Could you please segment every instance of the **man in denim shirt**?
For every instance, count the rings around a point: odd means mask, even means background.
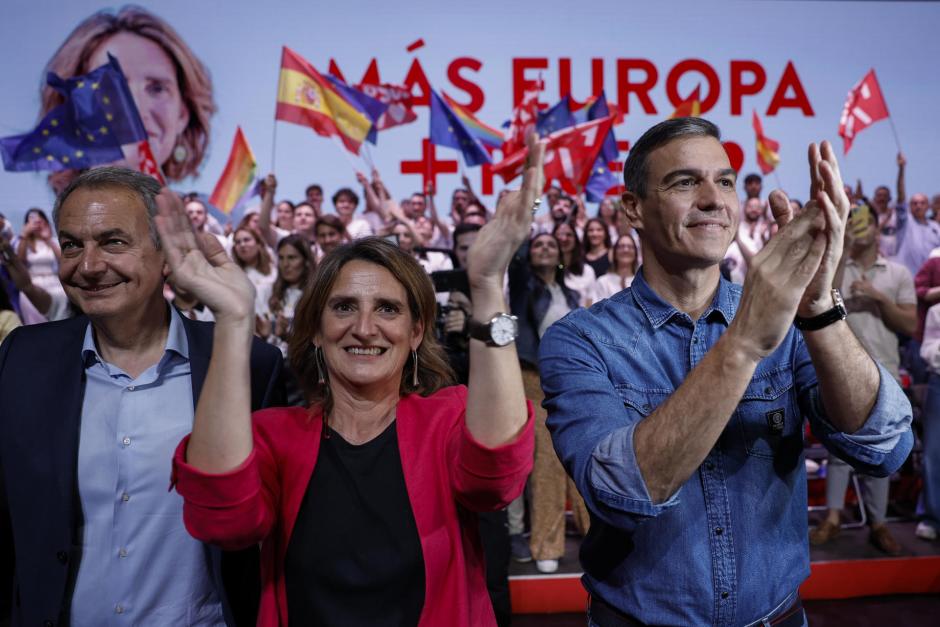
[[[721,279],[718,266],[734,236],[740,218],[735,176],[714,125],[697,117],[665,121],[649,130],[632,148],[624,169],[624,210],[641,236],[644,264],[631,287],[587,310],[576,310],[550,328],[540,345],[540,369],[555,450],[578,486],[592,514],[591,530],[581,549],[592,625],[803,625],[804,617],[796,590],[809,573],[805,473],[802,454],[803,418],[827,448],[866,473],[885,476],[900,466],[911,449],[910,406],[894,379],[872,361],[849,329],[832,287],[849,207],[831,145],[810,146],[811,203],[794,219],[785,194],[774,191],[769,202],[781,229],[753,260],[743,288]]]

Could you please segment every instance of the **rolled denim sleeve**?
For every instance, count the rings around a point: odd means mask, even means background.
[[[812,379],[802,381],[800,400],[804,414],[809,420],[814,434],[826,448],[864,474],[880,477],[888,476],[899,468],[907,458],[913,446],[913,436],[911,430],[912,410],[911,405],[900,386],[885,368],[876,362],[880,379],[876,401],[867,419],[860,429],[850,434],[839,431],[829,420],[826,414],[814,370],[809,363]],[[798,370],[806,374],[809,357],[804,345],[800,339],[802,356],[797,359],[806,360]]]
[[[544,406],[548,412],[547,425],[551,433],[555,450],[592,513],[611,525],[630,532],[643,520],[657,515],[678,503],[678,493],[662,504],[653,503],[637,463],[633,443],[634,428],[645,416],[625,406],[609,376],[607,368],[592,339],[574,324],[571,315],[550,327],[541,340],[539,362],[542,386],[545,393]]]

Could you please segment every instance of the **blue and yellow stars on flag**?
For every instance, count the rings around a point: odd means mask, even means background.
[[[5,169],[12,171],[55,170],[90,167],[94,165],[117,161],[125,157],[120,146],[145,140],[147,135],[120,67],[115,58],[109,55],[109,62],[84,76],[64,79],[50,72],[46,81],[62,95],[64,102],[49,112],[32,132],[0,139],[0,151]]]

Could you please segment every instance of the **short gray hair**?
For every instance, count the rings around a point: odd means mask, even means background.
[[[720,142],[720,129],[714,124],[704,119],[696,117],[682,117],[663,121],[648,129],[630,149],[623,171],[625,189],[633,193],[641,199],[646,199],[647,190],[647,179],[649,174],[648,161],[649,154],[661,146],[675,139],[683,137],[713,137]]]
[[[127,168],[114,166],[105,166],[86,171],[72,181],[61,193],[57,198],[53,210],[53,223],[58,231],[61,208],[71,193],[79,189],[92,189],[115,188],[123,189],[131,192],[140,198],[146,210],[147,220],[151,239],[157,249],[161,248],[160,242],[154,219],[157,213],[156,197],[160,192],[161,186],[155,179],[148,175]]]

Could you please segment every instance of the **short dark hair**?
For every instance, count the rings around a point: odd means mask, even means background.
[[[348,196],[354,205],[358,206],[359,202],[359,197],[352,189],[344,187],[339,189],[333,194],[332,199],[334,206],[343,195]]]
[[[137,171],[122,167],[112,166],[105,166],[85,171],[73,180],[57,197],[53,210],[53,221],[57,231],[62,206],[71,193],[82,188],[95,189],[118,188],[131,192],[140,199],[145,209],[151,239],[157,249],[161,248],[159,237],[154,221],[157,211],[155,198],[160,193],[161,187],[157,181],[150,176]]]
[[[720,141],[720,131],[716,125],[702,118],[694,117],[682,117],[663,121],[648,129],[631,148],[623,168],[624,186],[629,191],[644,199],[647,193],[648,159],[650,153],[669,142],[682,137],[712,137]]]
[[[461,223],[455,226],[452,236],[453,248],[455,251],[456,249],[459,237],[467,233],[480,231],[482,229],[482,225],[470,223]]]
[[[759,174],[755,173],[749,173],[744,179],[744,184],[746,185],[753,182],[762,183],[762,178]]]
[[[318,184],[312,184],[307,186],[305,190],[305,195],[309,195],[310,191],[318,191],[322,196],[323,192],[322,186]]]

